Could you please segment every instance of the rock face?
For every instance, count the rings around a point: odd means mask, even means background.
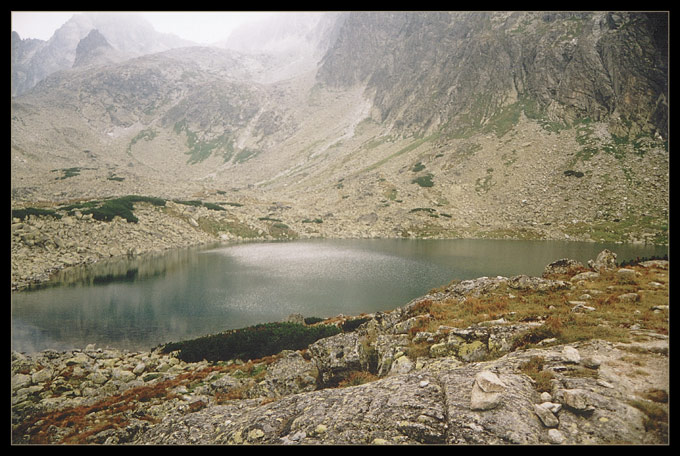
[[[596,119],[618,115],[632,120],[634,130],[647,128],[648,116],[639,114],[646,110],[654,120],[666,117],[667,81],[662,75],[667,64],[666,48],[662,39],[667,30],[663,15],[654,14],[518,12],[505,13],[481,12],[393,13],[389,14],[356,12],[348,16],[334,46],[328,53],[319,72],[320,81],[338,85],[348,85],[366,81],[376,92],[376,105],[381,111],[383,120],[405,124],[418,129],[438,123],[450,122],[450,128],[460,128],[471,121],[484,123],[491,119],[487,115],[520,100],[535,102],[555,120],[570,121],[583,115]],[[637,62],[637,58],[651,59],[660,66],[645,70]],[[668,130],[664,120],[654,126],[664,137]],[[650,89],[654,94],[648,97],[637,83]],[[434,98],[425,95],[434,92],[441,96]],[[486,97],[480,106],[479,93]],[[429,68],[424,76],[420,68]]]
[[[88,35],[79,42],[76,48],[76,53],[73,67],[81,67],[89,65],[98,65],[119,62],[126,58],[114,49],[108,42],[104,36],[97,30],[93,29]]]
[[[194,443],[325,444],[419,443],[450,444],[545,444],[552,443],[589,444],[623,442],[652,443],[654,438],[644,432],[644,415],[626,403],[626,392],[609,375],[606,382],[560,374],[555,382],[554,402],[541,402],[529,378],[517,371],[517,366],[537,355],[556,360],[549,368],[559,369],[560,346],[555,348],[507,355],[496,361],[461,366],[446,358],[431,362],[416,371],[345,389],[328,389],[295,395],[266,405],[253,401],[206,408],[190,415],[174,414],[139,437],[135,443],[178,444]],[[619,352],[612,344],[582,343],[579,352],[594,353],[613,361]]]

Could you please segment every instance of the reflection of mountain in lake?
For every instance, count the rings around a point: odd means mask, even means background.
[[[392,310],[454,279],[469,279],[484,276],[540,275],[547,264],[559,258],[573,258],[585,263],[606,247],[617,252],[619,261],[668,253],[663,247],[544,241],[456,240],[445,241],[407,240],[318,240],[283,243],[238,244],[211,249],[187,249],[94,265],[92,270],[81,269],[61,286],[12,293],[12,350],[31,351],[49,348],[83,348],[88,344],[136,350],[152,348],[162,343],[183,340],[266,322],[282,321],[295,312],[307,317],[330,317]]]
[[[162,276],[179,268],[184,268],[194,263],[193,250],[180,249],[167,252],[151,253],[139,256],[119,257],[106,261],[89,265],[82,265],[55,272],[50,281],[44,284],[33,285],[34,289],[53,286],[74,285],[98,285],[116,282],[126,282],[147,279],[154,277]]]

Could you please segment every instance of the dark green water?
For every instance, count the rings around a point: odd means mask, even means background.
[[[104,263],[63,273],[57,279],[59,285],[12,294],[11,315],[12,349],[27,352],[52,349],[83,348],[91,342],[98,346],[143,350],[161,344],[266,322],[281,321],[294,312],[311,318],[390,310],[455,279],[461,280],[485,276],[541,275],[545,265],[560,258],[571,258],[586,263],[606,247],[617,253],[619,262],[639,257],[662,256],[669,251],[664,247],[543,241],[462,240],[314,240],[279,243],[262,243],[223,245],[214,248],[177,250],[165,254]]]

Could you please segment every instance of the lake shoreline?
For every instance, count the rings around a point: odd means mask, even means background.
[[[222,443],[226,444],[465,443],[533,443],[603,444],[617,442],[660,444],[667,443],[668,345],[668,261],[651,261],[628,268],[615,267],[610,256],[601,256],[588,269],[575,263],[555,262],[544,270],[549,277],[484,277],[452,283],[388,312],[367,315],[362,325],[347,332],[319,340],[303,351],[286,351],[265,359],[183,362],[180,352],[132,351],[99,348],[91,344],[82,349],[62,351],[47,350],[31,355],[12,352],[12,438],[14,444],[181,444]],[[382,418],[364,423],[356,410],[366,408],[355,401],[370,401],[370,413]],[[567,320],[579,315],[582,328],[557,327],[551,317]],[[487,432],[470,434],[463,424],[483,420]],[[596,338],[583,339],[581,331],[591,326],[589,321],[600,321]],[[484,380],[497,385],[488,394],[474,387]],[[477,302],[475,313],[465,316],[465,302]],[[348,434],[344,421],[362,423]],[[458,316],[444,317],[443,308],[459,311]],[[539,371],[551,377],[548,391]],[[497,307],[498,299],[509,299],[507,306]],[[282,432],[276,423],[293,423]],[[343,318],[318,323],[341,324]],[[427,409],[411,407],[415,399]],[[615,300],[623,307],[612,314]],[[526,370],[539,360],[538,371]],[[388,394],[390,401],[375,400]],[[338,359],[338,349],[347,355]],[[519,416],[510,410],[523,409]]]

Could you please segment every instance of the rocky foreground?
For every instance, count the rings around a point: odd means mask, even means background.
[[[353,331],[318,340],[304,351],[288,351],[260,360],[186,363],[176,353],[148,352],[132,353],[92,346],[66,352],[12,353],[12,435],[14,444],[440,444],[667,444],[669,379],[668,338],[668,261],[650,261],[628,268],[617,268],[611,254],[605,252],[587,267],[566,259],[548,266],[543,277],[482,278],[452,283],[393,311],[363,317],[367,321]],[[443,315],[469,307],[473,314]],[[340,317],[319,324],[339,324]]]

